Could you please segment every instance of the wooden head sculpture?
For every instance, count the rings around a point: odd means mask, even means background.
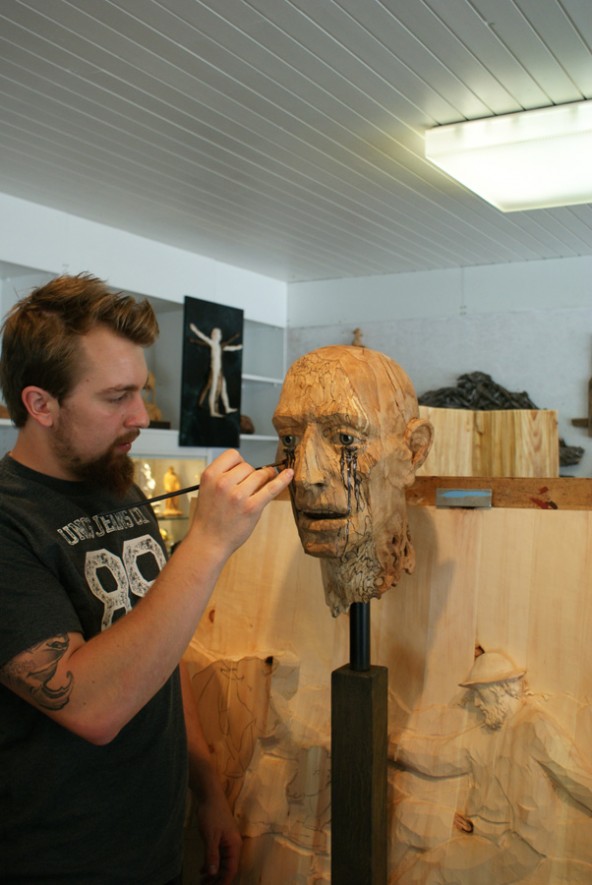
[[[351,602],[367,602],[399,582],[402,571],[412,572],[415,558],[408,531],[405,494],[431,447],[432,425],[419,417],[416,395],[408,377],[398,364],[380,352],[353,346],[330,346],[308,353],[293,364],[287,373],[273,421],[280,440],[278,453],[294,467],[295,475],[291,488],[293,511],[304,552],[321,558],[326,601],[334,616],[347,611]]]

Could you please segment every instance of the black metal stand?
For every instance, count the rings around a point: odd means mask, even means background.
[[[354,603],[350,608],[350,664],[332,672],[331,750],[332,754],[331,800],[332,804],[332,842],[331,885],[387,885],[387,732],[388,672],[385,667],[375,667],[370,665],[370,603]]]
[[[350,667],[356,671],[364,671],[370,669],[370,648],[371,644],[370,631],[370,603],[353,603],[350,607],[349,617],[350,631]]]

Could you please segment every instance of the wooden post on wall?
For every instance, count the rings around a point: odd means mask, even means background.
[[[350,614],[350,663],[332,672],[331,687],[331,885],[387,885],[387,743],[388,669],[369,665],[369,603],[351,605]]]

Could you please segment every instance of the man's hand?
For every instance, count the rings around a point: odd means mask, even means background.
[[[238,871],[242,842],[239,831],[222,790],[209,790],[206,798],[201,798],[197,804],[196,812],[199,828],[204,844],[204,859],[201,882],[205,885],[231,885]]]
[[[285,489],[293,478],[293,470],[285,469],[278,475],[274,467],[255,469],[244,460],[237,451],[227,450],[210,464],[201,477],[199,495],[194,519],[188,534],[200,538],[200,544],[207,543],[209,549],[219,550],[221,556],[226,557],[236,550],[251,534],[265,506]]]
[[[231,885],[238,871],[242,842],[241,837],[215,768],[215,761],[205,738],[198,709],[186,663],[181,660],[180,667],[181,684],[189,754],[189,784],[195,800],[194,806],[204,849],[204,862],[202,868],[202,885]]]

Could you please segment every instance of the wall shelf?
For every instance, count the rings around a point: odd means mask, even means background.
[[[257,441],[262,442],[277,442],[278,440],[277,436],[273,435],[251,434],[241,434],[240,437],[241,442]]]
[[[178,446],[179,429],[165,429],[147,428],[142,430],[140,436],[133,444],[131,453],[132,457],[154,457],[195,458],[205,458],[209,461],[212,455],[212,449],[205,447],[194,447]]]
[[[276,386],[281,386],[283,383],[283,379],[249,374],[243,373],[242,378],[243,383],[246,382],[251,382],[265,384],[270,384]]]

